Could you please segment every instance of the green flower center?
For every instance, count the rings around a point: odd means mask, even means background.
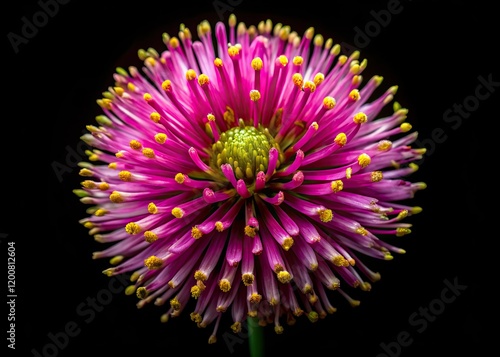
[[[278,168],[283,157],[283,155],[279,145],[274,139],[266,128],[250,126],[240,126],[234,127],[220,134],[219,140],[212,145],[211,165],[219,170],[222,164],[229,164],[232,168],[237,179],[243,179],[246,181],[250,181],[254,179],[259,171],[267,172],[269,161],[269,150],[274,147],[278,150],[279,156],[276,168]]]

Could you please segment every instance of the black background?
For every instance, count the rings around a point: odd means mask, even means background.
[[[483,198],[489,200],[497,193],[483,194],[496,180],[490,171],[496,164],[489,139],[498,116],[493,109],[500,98],[497,87],[460,121],[446,122],[443,115],[456,104],[472,103],[481,77],[500,81],[497,56],[497,30],[495,11],[475,0],[459,6],[455,3],[400,0],[401,13],[393,14],[385,26],[370,27],[376,13],[386,9],[390,1],[306,1],[298,3],[248,0],[220,2],[233,5],[238,19],[252,25],[268,18],[289,25],[301,35],[309,26],[338,43],[361,49],[362,58],[368,58],[365,79],[374,74],[384,75],[383,88],[398,84],[397,100],[409,109],[408,119],[429,151],[411,181],[425,181],[429,188],[416,194],[414,204],[424,207],[424,212],[411,218],[413,234],[394,241],[408,252],[389,262],[365,261],[383,276],[370,293],[352,293],[363,302],[354,310],[341,299],[336,299],[337,313],[311,325],[305,318],[279,336],[269,327],[264,330],[267,356],[304,353],[308,355],[399,356],[475,355],[492,342],[485,319],[492,316],[495,297],[488,292],[491,284],[487,254],[497,236],[494,223],[487,220]],[[59,334],[72,320],[79,329],[57,356],[120,355],[136,353],[159,356],[169,355],[248,356],[247,338],[233,340],[230,347],[221,336],[230,331],[225,323],[220,327],[218,344],[206,344],[212,328],[198,329],[186,313],[164,325],[158,320],[164,309],[153,306],[136,310],[136,297],[117,294],[93,317],[79,313],[78,307],[107,290],[110,279],[101,273],[108,262],[91,260],[91,252],[102,249],[77,221],[85,216],[85,208],[71,192],[81,181],[74,161],[68,160],[68,153],[79,148],[79,138],[87,124],[93,124],[99,109],[95,101],[112,82],[115,67],[141,66],[136,54],[139,48],[153,47],[162,51],[161,32],[176,34],[182,21],[196,34],[196,26],[202,19],[227,21],[230,11],[216,11],[213,1],[71,1],[60,8],[16,54],[6,34],[21,34],[23,15],[30,19],[41,7],[35,0],[5,5],[2,11],[3,36],[2,114],[2,206],[0,246],[5,257],[9,241],[17,246],[16,355],[32,357],[32,348],[40,352],[50,340],[49,334]],[[408,319],[421,308],[438,307],[446,280],[466,287],[454,301],[444,304],[444,310],[420,332]],[[412,343],[397,350],[394,342],[403,331],[407,331]],[[373,32],[363,44],[356,36],[356,28]],[[58,177],[52,166],[61,164],[68,169]],[[393,346],[392,355],[384,351],[382,344]],[[1,348],[10,353],[4,336]],[[8,329],[7,321],[0,330]]]

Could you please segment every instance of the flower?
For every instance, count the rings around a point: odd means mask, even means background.
[[[418,213],[422,208],[406,205],[425,184],[408,182],[404,178],[417,170],[416,160],[421,159],[424,149],[410,147],[417,137],[406,120],[408,111],[395,102],[387,114],[382,114],[385,106],[393,101],[398,86],[392,86],[375,99],[369,100],[383,81],[382,76],[373,76],[364,85],[362,74],[367,65],[357,50],[349,56],[340,54],[340,46],[309,28],[301,37],[288,26],[267,21],[248,27],[231,15],[228,25],[216,22],[214,34],[207,20],[197,27],[198,40],[194,40],[189,29],[181,25],[178,37],[162,36],[167,49],[160,53],[153,49],[138,51],[144,67],[117,68],[114,78],[115,84],[97,101],[103,112],[82,138],[93,150],[88,152],[88,162],[81,163],[82,188],[74,191],[89,208],[89,216],[80,221],[99,242],[107,244],[107,249],[94,253],[93,258],[109,258],[112,267],[103,271],[108,275],[131,273],[131,284],[125,293],[139,297],[138,308],[150,303],[163,307],[162,322],[179,315],[189,305],[191,319],[200,327],[215,326],[208,342],[215,342],[221,316],[227,311],[232,319],[232,330],[239,332],[247,316],[257,318],[261,324],[272,323],[277,334],[283,332],[283,322],[292,323],[301,315],[314,321],[336,311],[332,299],[339,295],[355,306],[360,302],[349,295],[350,287],[366,291],[381,277],[360,260],[361,255],[389,261],[394,253],[405,252],[380,237],[400,236],[410,233],[411,224],[403,222],[406,217]]]

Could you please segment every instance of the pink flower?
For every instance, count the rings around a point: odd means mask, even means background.
[[[374,76],[364,83],[362,74],[367,64],[356,51],[348,57],[340,54],[340,46],[309,29],[301,37],[289,27],[267,21],[248,27],[231,16],[228,27],[219,22],[213,30],[208,22],[202,22],[197,29],[199,40],[194,40],[189,29],[181,27],[179,37],[163,36],[167,50],[159,53],[154,50],[138,51],[145,64],[142,70],[118,68],[114,76],[115,83],[98,102],[104,113],[96,118],[99,126],[87,126],[89,133],[81,138],[95,149],[89,155],[89,162],[81,163],[82,189],[74,190],[83,203],[90,204],[89,217],[80,220],[98,242],[107,243],[107,248],[94,254],[94,258],[111,258],[112,267],[104,271],[109,276],[130,272],[132,284],[126,292],[140,297],[139,308],[151,302],[163,308],[162,322],[181,314],[191,300],[195,302],[189,317],[201,327],[215,326],[208,342],[214,342],[221,317],[226,312],[232,316],[234,332],[238,332],[247,316],[257,317],[262,324],[272,323],[277,333],[283,332],[282,322],[292,323],[299,315],[314,321],[336,311],[331,300],[340,295],[354,306],[360,303],[347,294],[352,287],[366,291],[381,277],[361,261],[361,255],[389,261],[393,254],[405,251],[386,242],[387,235],[400,236],[410,233],[411,224],[402,222],[408,216],[420,212],[421,208],[404,205],[426,184],[408,182],[404,178],[418,169],[413,161],[421,159],[424,150],[410,147],[417,136],[405,120],[408,111],[395,102],[392,110],[381,116],[382,108],[393,101],[397,86],[390,87],[377,98],[370,99],[382,82],[382,77]]]

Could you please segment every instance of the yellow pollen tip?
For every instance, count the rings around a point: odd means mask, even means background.
[[[406,132],[410,131],[412,128],[411,124],[407,123],[402,123],[400,126],[400,128],[403,133]]]
[[[349,262],[344,257],[340,255],[337,255],[332,258],[332,263],[336,266],[341,267],[345,267],[349,266]]]
[[[353,89],[349,94],[349,99],[353,100],[351,101],[356,101],[360,99],[360,95],[359,90],[355,89]]]
[[[321,209],[323,210],[319,210],[319,217],[321,221],[325,223],[330,222],[333,218],[333,214],[332,210],[328,209]]]
[[[144,233],[144,237],[146,242],[151,243],[156,242],[154,241],[158,240],[158,237],[154,232],[150,231],[145,231]]]
[[[247,236],[252,238],[255,237],[256,233],[256,228],[248,225],[244,227],[244,234]]]
[[[102,209],[97,209],[94,213],[95,216],[99,216],[100,217],[104,216],[107,212],[106,210],[101,208]]]
[[[140,233],[141,229],[141,228],[138,224],[134,222],[129,222],[125,227],[126,232],[129,234],[134,235]]]
[[[198,228],[196,227],[192,227],[191,234],[191,235],[194,239],[198,239],[202,237],[203,236],[203,232]]]
[[[363,168],[367,167],[370,164],[371,160],[370,156],[365,153],[359,155],[358,160],[358,164]]]
[[[82,182],[81,181],[81,185],[85,188],[90,189],[94,189],[96,186],[95,182],[90,180],[86,180]]]
[[[243,274],[242,275],[242,280],[245,286],[248,286],[253,284],[255,278],[253,274],[251,273],[245,273]]]
[[[116,265],[123,261],[124,260],[124,256],[120,255],[119,255],[117,256],[116,256],[110,259],[110,261],[109,261],[111,265]]]
[[[333,109],[336,104],[336,102],[334,98],[330,96],[328,96],[323,99],[323,107],[328,110],[329,110]]]
[[[135,140],[131,140],[129,144],[130,147],[135,150],[139,150],[142,148],[142,144],[139,141]]]
[[[314,323],[318,321],[319,317],[318,313],[314,311],[310,311],[307,315],[307,317],[311,323]]]
[[[164,133],[156,133],[154,137],[156,142],[159,144],[163,144],[165,143],[167,139],[167,135]]]
[[[240,333],[241,331],[241,322],[234,322],[231,326],[232,331],[235,333]]]
[[[127,286],[125,290],[125,294],[129,296],[134,294],[135,292],[136,294],[136,287],[133,285],[129,285],[131,286]]]
[[[149,213],[151,214],[155,214],[158,213],[158,209],[156,205],[155,204],[151,202],[152,203],[149,203],[147,208]]]
[[[200,323],[202,322],[202,316],[198,313],[192,312],[190,315],[190,317],[193,322]]]
[[[110,194],[109,198],[111,202],[116,203],[120,203],[124,201],[124,198],[118,192],[114,191]]]
[[[379,142],[377,146],[377,149],[381,151],[386,151],[392,148],[392,142],[388,140],[383,140]]]
[[[192,297],[196,299],[201,296],[202,291],[201,290],[197,285],[193,285],[190,290],[191,294]]]
[[[207,120],[210,121],[215,121],[216,118],[215,117],[213,114],[208,114],[207,116]]]
[[[143,95],[144,100],[148,102],[152,100],[153,99],[151,95],[152,94],[146,93]]]
[[[177,37],[171,37],[169,41],[169,46],[173,48],[174,49],[178,48],[180,44],[180,43]]]
[[[249,298],[249,302],[252,304],[257,304],[261,302],[262,298],[262,296],[260,294],[256,293],[252,293],[250,297]]]
[[[118,175],[119,179],[123,181],[127,182],[131,181],[132,177],[132,174],[128,171],[120,171],[120,173]]]
[[[170,299],[170,305],[174,311],[177,311],[181,309],[181,304],[177,297]]]
[[[109,185],[108,183],[104,182],[100,183],[98,186],[99,190],[104,191],[108,190],[110,186]]]
[[[160,114],[156,112],[152,112],[150,115],[150,118],[153,122],[158,123],[160,122],[161,118]]]
[[[365,113],[361,112],[358,113],[354,115],[353,121],[357,124],[362,124],[366,122],[367,121],[367,117]]]
[[[209,82],[209,77],[205,74],[200,74],[200,76],[198,78],[198,83],[200,86],[204,86],[208,84],[210,81]]]
[[[140,299],[145,299],[147,297],[148,293],[146,288],[144,287],[138,287],[136,291],[136,296]]]
[[[162,82],[162,88],[163,90],[169,92],[167,91],[171,91],[172,84],[170,80],[166,80]]]
[[[228,49],[228,53],[230,57],[234,57],[238,55],[239,55],[240,49],[239,47],[235,46],[230,46]]]
[[[363,236],[365,236],[369,233],[368,232],[364,227],[360,227],[356,229],[355,232]]]
[[[340,180],[335,180],[331,182],[331,188],[332,192],[336,193],[343,190],[343,182]]]
[[[144,260],[144,265],[150,270],[160,269],[163,264],[163,260],[153,255],[148,258]]]
[[[224,292],[228,292],[231,288],[231,284],[228,279],[221,279],[219,282],[219,288]]]
[[[198,281],[205,281],[209,278],[208,277],[203,271],[199,270],[197,270],[194,274],[194,278]]]
[[[93,172],[91,170],[84,168],[79,171],[79,175],[85,177],[89,177],[93,176]]]
[[[371,172],[371,181],[374,182],[378,182],[382,180],[383,179],[383,175],[382,171],[373,171],[375,172]]]
[[[108,168],[115,170],[117,167],[117,163],[115,162],[111,163],[109,163],[108,166]]]
[[[288,63],[288,58],[284,55],[280,55],[278,58],[278,60],[282,66],[286,66]]]
[[[278,280],[283,284],[288,283],[292,280],[292,277],[290,273],[284,270],[282,271],[280,271],[277,275]]]
[[[345,133],[338,133],[334,140],[335,144],[336,144],[342,147],[343,146],[347,143],[347,138]]]
[[[352,167],[351,169],[350,167],[346,169],[345,174],[346,178],[349,179],[352,177]]]
[[[184,212],[180,207],[176,207],[171,210],[172,215],[176,218],[182,218],[184,216]]]
[[[124,89],[120,87],[115,87],[113,88],[115,92],[118,96],[122,96],[124,92]]]
[[[188,81],[194,80],[196,77],[196,72],[192,69],[188,69],[185,76]]]
[[[148,158],[154,158],[155,156],[154,150],[150,148],[144,148],[142,151],[143,155]]]
[[[412,233],[410,232],[412,231],[408,228],[398,227],[396,230],[396,236],[399,237]]]
[[[214,61],[214,65],[219,68],[220,68],[223,66],[223,62],[222,59],[218,58],[217,57]]]
[[[283,241],[281,245],[284,250],[287,251],[293,246],[294,242],[293,238],[291,237],[286,237]]]
[[[400,220],[406,218],[408,216],[409,212],[408,210],[403,210],[397,215],[397,219]]]
[[[129,82],[127,85],[127,89],[131,92],[135,92],[136,87],[135,86],[133,83]]]
[[[416,206],[411,209],[411,214],[417,214],[421,212],[422,212],[423,208],[422,210],[422,207]]]
[[[215,227],[218,232],[222,232],[224,230],[224,226],[222,222],[219,221],[215,223]]]
[[[303,64],[304,60],[302,56],[295,56],[292,61],[293,64],[297,66],[299,66]]]
[[[255,102],[256,101],[260,100],[261,96],[260,92],[257,90],[251,90],[249,94],[251,100]]]
[[[324,74],[320,73],[317,73],[314,78],[313,81],[316,86],[318,86],[323,82],[325,77],[324,78]]]
[[[303,78],[301,74],[300,73],[296,73],[292,75],[292,80],[295,86],[296,86],[300,89],[302,89],[303,82]]]
[[[306,89],[312,93],[313,92],[316,90],[316,84],[314,82],[310,81],[306,81],[304,84],[304,90],[306,90]]]
[[[181,173],[177,173],[175,176],[175,181],[180,184],[184,183],[185,179],[185,175]]]

